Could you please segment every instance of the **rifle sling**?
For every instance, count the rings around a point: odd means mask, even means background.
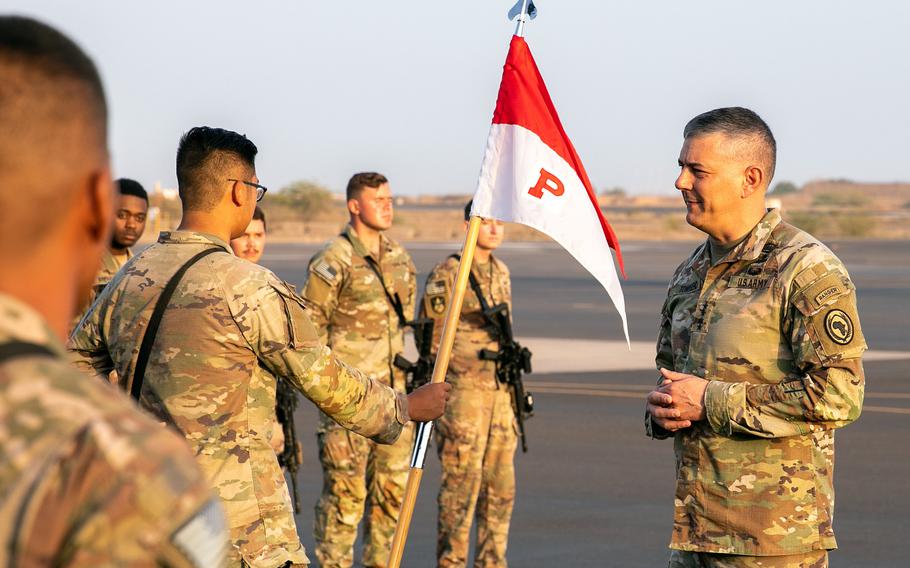
[[[133,398],[138,401],[140,397],[145,372],[149,359],[152,346],[156,337],[158,328],[171,297],[180,281],[189,268],[204,257],[217,252],[227,252],[222,247],[214,247],[205,250],[195,255],[179,268],[164,288],[156,303],[141,343],[134,370],[130,393]]]
[[[469,270],[469,283],[481,306],[483,316],[488,322],[492,326],[498,331],[500,342],[504,334],[502,328],[502,322],[494,320],[491,316],[489,310],[490,309],[489,304],[483,294],[481,287],[472,270]],[[452,257],[460,261],[462,255],[458,254],[453,254]]]
[[[375,261],[372,257],[357,255],[362,257],[371,269],[376,275],[382,288],[388,302],[393,309],[399,321],[399,326],[403,328],[411,324],[404,314],[402,301],[397,293],[393,296],[388,291],[385,281],[379,268]],[[354,243],[345,232],[340,235],[345,238],[353,247]]]
[[[0,345],[0,364],[3,364],[12,359],[29,356],[43,356],[54,357],[55,353],[50,348],[33,343],[17,341],[10,341]]]

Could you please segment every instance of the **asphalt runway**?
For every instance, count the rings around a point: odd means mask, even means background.
[[[536,414],[527,424],[529,453],[516,455],[517,497],[507,558],[513,567],[665,567],[671,526],[674,470],[671,442],[645,439],[642,423],[644,396],[657,377],[651,367],[658,314],[670,275],[693,247],[693,243],[624,243],[628,280],[623,282],[633,350],[625,349],[619,318],[602,289],[566,252],[551,244],[507,243],[498,254],[512,271],[516,334],[535,348],[535,373],[526,379],[535,396]],[[904,486],[910,470],[910,335],[904,329],[910,315],[910,242],[829,242],[847,266],[857,286],[862,327],[870,347],[865,366],[867,383],[865,409],[859,421],[837,433],[836,504],[835,528],[840,548],[831,555],[831,567],[906,567],[907,524],[910,498]],[[402,565],[408,567],[434,566],[439,465],[432,447]],[[304,445],[305,462],[299,476],[302,511],[297,517],[298,531],[313,560],[313,508],[321,489],[321,471],[315,445],[316,410],[303,400],[297,415],[298,431]],[[262,262],[291,283],[302,284],[307,264],[317,245],[271,243]],[[418,268],[421,288],[431,267],[458,248],[457,244],[416,244],[408,247]]]

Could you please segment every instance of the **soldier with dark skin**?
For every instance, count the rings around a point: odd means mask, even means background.
[[[857,313],[855,288],[842,262],[817,239],[782,220],[778,210],[765,210],[765,193],[775,170],[776,142],[766,123],[751,110],[737,107],[713,110],[693,118],[685,128],[676,184],[687,206],[686,221],[709,236],[674,273],[662,311],[656,361],[662,378],[647,398],[646,429],[653,438],[673,437],[677,466],[674,524],[670,568],[827,567],[828,551],[836,547],[833,529],[834,430],[857,420],[863,404],[864,378],[861,357],[866,348]]]
[[[113,195],[107,146],[107,108],[100,78],[94,64],[76,44],[54,29],[28,18],[1,16],[0,21],[0,148],[0,281],[0,537],[0,564],[7,566],[147,566],[194,567],[221,566],[226,558],[227,536],[222,509],[181,436],[160,427],[111,386],[73,369],[63,344],[77,310],[90,294],[102,254],[110,243]]]
[[[233,256],[228,241],[242,235],[267,189],[259,183],[255,163],[258,148],[242,134],[218,128],[195,127],[182,136],[177,153],[177,180],[184,215],[177,230],[162,232],[158,241],[131,259],[101,293],[69,341],[78,365],[105,374],[116,368],[122,388],[136,393],[139,404],[185,437],[224,508],[232,543],[230,565],[260,568],[310,564],[298,536],[287,485],[269,440],[276,403],[277,380],[281,377],[341,425],[384,444],[394,443],[410,420],[428,421],[442,414],[448,389],[434,384],[405,396],[345,365],[319,339],[302,297],[267,269]],[[134,376],[140,348],[157,300],[179,269],[201,253],[209,254],[190,265],[173,290],[153,340],[146,372],[140,377]]]
[[[442,474],[438,500],[437,567],[442,568],[462,568],[467,566],[472,523],[477,520],[477,544],[473,568],[505,567],[509,528],[515,495],[514,456],[518,441],[518,429],[513,409],[512,390],[498,380],[496,362],[482,359],[480,355],[482,349],[497,350],[499,329],[495,328],[483,314],[481,301],[470,287],[465,295],[456,333],[446,380],[453,385],[452,397],[443,416],[436,422],[436,439]],[[471,270],[488,305],[506,304],[511,312],[511,286],[509,268],[492,254],[504,240],[505,226],[500,220],[484,219],[480,227]],[[457,258],[451,256],[435,267],[428,277],[424,296],[420,304],[420,315],[434,320],[433,351],[438,346],[459,263]],[[471,206],[471,202],[464,208],[466,230]]]
[[[114,182],[115,190],[114,216],[110,246],[102,253],[101,267],[97,275],[90,295],[83,308],[87,308],[97,295],[119,270],[132,256],[132,248],[144,232],[149,205],[147,193],[137,181],[126,178],[120,178]],[[76,326],[84,313],[81,312],[72,325]]]

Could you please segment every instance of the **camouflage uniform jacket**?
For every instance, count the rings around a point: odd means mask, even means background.
[[[341,234],[332,239],[309,263],[307,280],[302,293],[321,338],[333,349],[339,359],[369,374],[373,378],[404,392],[404,373],[393,366],[394,356],[404,351],[404,328],[383,290],[383,285],[390,296],[399,299],[405,319],[413,317],[416,294],[416,268],[406,250],[384,234],[380,237],[380,258],[375,258],[365,247],[357,236],[352,226],[348,225]],[[369,262],[378,268],[384,282],[380,281]]]
[[[222,510],[182,438],[163,428],[141,412],[110,385],[90,379],[72,367],[65,350],[38,313],[12,297],[0,294],[0,343],[25,342],[50,350],[50,355],[22,355],[0,363],[0,499],[0,563],[4,566],[221,566],[226,558],[227,536]]]
[[[483,315],[480,301],[469,285],[464,298],[446,379],[452,383],[454,388],[468,388],[476,390],[489,391],[501,388],[496,378],[496,362],[479,359],[479,353],[482,349],[499,350],[497,330]],[[446,313],[454,286],[459,260],[454,257],[450,257],[435,267],[429,276],[420,309],[421,316],[434,319],[434,330],[433,349],[434,353],[439,343]],[[481,265],[474,261],[471,269],[490,307],[503,303],[507,304],[511,313],[511,287],[509,270],[503,262],[491,255],[490,263]]]
[[[843,264],[827,248],[805,232],[783,222],[776,210],[769,211],[746,239],[711,266],[708,242],[702,245],[675,271],[662,312],[657,348],[657,366],[709,379],[704,401],[707,419],[674,435],[677,470],[674,529],[670,548],[742,555],[786,555],[836,547],[832,525],[833,502],[834,429],[850,423],[860,415],[864,389],[864,376],[860,358],[866,347],[857,314],[855,289]],[[657,438],[669,436],[648,418],[649,433]]]
[[[89,296],[85,304],[84,310],[74,320],[72,324],[73,328],[77,326],[86,312],[100,292],[112,279],[122,266],[117,257],[112,254],[109,249],[105,249],[102,255],[100,269],[96,277]],[[131,249],[126,248],[126,260],[133,257]]]
[[[123,387],[129,391],[139,346],[160,291],[184,262],[206,248],[220,247],[226,252],[208,255],[188,270],[177,287],[162,320],[145,375],[140,405],[184,434],[224,505],[233,542],[248,565],[275,567],[287,562],[304,563],[308,561],[298,538],[285,479],[269,443],[270,421],[276,402],[276,376],[286,380],[343,426],[382,443],[396,440],[408,419],[406,398],[338,362],[328,348],[321,343],[305,311],[302,299],[268,269],[235,257],[225,241],[199,232],[162,232],[158,242],[133,258],[107,286],[71,338],[71,348],[77,352],[79,364],[105,374],[116,367]]]

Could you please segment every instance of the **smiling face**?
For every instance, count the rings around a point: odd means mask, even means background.
[[[721,236],[739,224],[749,203],[747,197],[752,194],[751,187],[755,183],[750,178],[752,166],[738,154],[736,142],[720,132],[686,137],[679,156],[680,173],[674,186],[681,191],[687,209],[686,222],[713,237],[723,240]]]

